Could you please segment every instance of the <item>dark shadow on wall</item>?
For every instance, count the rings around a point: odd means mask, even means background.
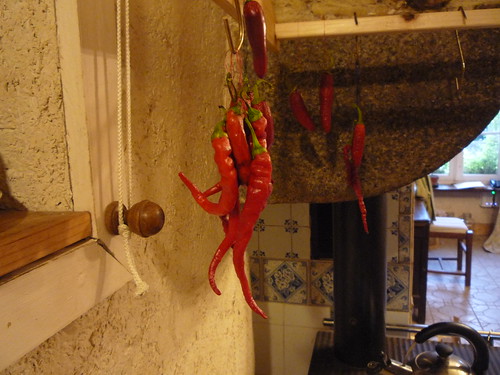
[[[0,154],[0,210],[16,210],[20,211],[27,210],[25,206],[12,196],[12,194],[8,185],[7,176],[7,168],[4,163],[3,159]]]

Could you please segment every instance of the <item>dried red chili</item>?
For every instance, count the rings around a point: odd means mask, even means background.
[[[222,259],[229,249],[233,245],[235,241],[238,228],[240,208],[238,200],[235,205],[229,214],[227,218],[225,216],[223,220],[227,220],[225,223],[225,236],[223,240],[217,249],[213,257],[209,267],[208,277],[210,285],[213,291],[218,295],[222,294],[221,293],[216,284],[215,279],[216,270]]]
[[[265,117],[267,122],[266,133],[266,141],[267,145],[266,147],[269,152],[274,142],[274,121],[271,110],[269,104],[265,100],[260,97],[259,92],[259,83],[267,81],[260,80],[253,88],[251,95],[251,99],[252,107],[262,112],[263,116]]]
[[[249,42],[252,50],[254,70],[258,77],[263,78],[267,72],[268,54],[267,56],[266,26],[263,9],[259,2],[252,0],[246,0],[244,6],[243,13]]]
[[[320,88],[320,117],[322,126],[325,133],[329,133],[331,130],[332,108],[334,96],[333,75],[326,72],[322,74]]]
[[[244,126],[244,115],[239,107],[231,107],[226,114],[226,130],[228,134],[232,149],[234,160],[235,158],[236,167],[240,183],[246,185],[249,179],[251,158],[250,151],[247,141]]]
[[[186,186],[187,186],[196,202],[208,213],[220,216],[228,214],[234,206],[238,198],[238,187],[237,174],[231,154],[232,150],[229,141],[228,134],[223,130],[224,122],[220,121],[215,127],[212,137],[212,145],[214,149],[214,159],[218,167],[221,178],[219,182],[211,189],[221,190],[221,194],[217,203],[209,201],[206,195],[202,192],[180,171],[179,176]]]
[[[239,219],[238,230],[233,248],[233,263],[242,288],[243,293],[246,301],[253,311],[265,318],[267,317],[254,300],[248,280],[246,276],[244,262],[244,254],[253,233],[253,229],[260,214],[265,207],[268,199],[272,191],[272,165],[269,153],[264,147],[260,145],[254,130],[250,127],[253,145],[252,150],[253,159],[251,165],[251,172],[247,191],[245,204],[240,214]]]
[[[365,205],[362,191],[362,187],[359,175],[359,169],[363,158],[365,138],[365,126],[362,120],[362,115],[360,107],[356,106],[358,113],[358,119],[356,122],[353,134],[352,145],[346,145],[343,150],[343,154],[349,183],[357,197],[362,221],[365,233],[368,233],[367,214],[366,206]]]
[[[248,109],[248,116],[244,119],[248,127],[253,127],[253,129],[261,146],[267,149],[267,119],[263,116],[262,112],[252,107]]]
[[[315,126],[305,104],[302,96],[300,92],[295,88],[289,95],[289,103],[293,114],[297,121],[306,129],[310,131],[314,130]]]

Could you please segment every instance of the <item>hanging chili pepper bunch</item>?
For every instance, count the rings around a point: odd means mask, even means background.
[[[214,151],[214,159],[221,177],[219,182],[204,192],[200,190],[180,171],[179,176],[190,191],[196,202],[208,213],[220,216],[226,236],[218,247],[210,264],[208,273],[210,286],[216,294],[221,295],[215,281],[215,275],[217,267],[229,249],[233,247],[233,264],[241,285],[244,297],[251,309],[266,319],[267,317],[254,300],[245,271],[244,259],[245,251],[253,233],[254,226],[265,206],[272,191],[272,164],[268,150],[273,140],[273,119],[267,103],[256,94],[258,84],[253,91],[236,89],[229,73],[227,80],[232,99],[230,108],[225,111],[224,119],[217,124],[212,134],[212,144]],[[242,208],[239,201],[239,186],[246,186],[246,198]],[[207,198],[221,192],[216,204]]]
[[[368,234],[367,212],[363,196],[361,183],[359,175],[359,169],[361,165],[363,157],[365,140],[365,126],[363,122],[361,109],[356,104],[355,106],[358,112],[358,118],[355,122],[352,140],[351,144],[344,146],[343,153],[348,178],[348,182],[354,191],[358,200],[358,203],[364,230]]]
[[[334,82],[333,75],[329,72],[323,72],[321,75],[319,90],[320,112],[320,117],[321,125],[325,133],[329,133],[331,130],[332,108],[334,99]],[[289,102],[292,113],[295,118],[306,130],[311,131],[315,130],[315,125],[305,103],[301,93],[296,87],[289,93]]]

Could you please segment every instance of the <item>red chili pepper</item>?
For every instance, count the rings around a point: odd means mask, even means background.
[[[251,289],[245,272],[244,259],[244,254],[253,232],[254,225],[258,219],[260,214],[265,207],[268,199],[272,191],[272,167],[270,155],[265,148],[260,145],[254,130],[250,127],[253,145],[252,152],[253,160],[251,164],[251,173],[247,191],[245,204],[239,217],[238,230],[233,248],[233,262],[237,276],[238,276],[246,302],[253,310],[264,318],[268,318],[256,303],[252,295]]]
[[[226,118],[226,129],[228,133],[237,170],[240,183],[246,185],[249,179],[251,158],[249,147],[246,138],[244,127],[244,115],[240,113],[236,113],[238,107],[232,107],[227,111]]]
[[[332,108],[334,96],[333,77],[330,73],[323,73],[322,75],[320,89],[320,111],[321,123],[323,128],[326,133],[330,133],[331,129]]]
[[[261,146],[267,149],[267,135],[266,131],[267,127],[267,119],[263,116],[262,112],[254,108],[248,108],[248,116],[244,119],[248,127],[252,127],[254,130],[258,140]]]
[[[238,198],[238,185],[237,174],[231,154],[232,152],[227,133],[223,132],[224,121],[220,121],[216,126],[212,135],[212,145],[214,149],[214,159],[218,167],[221,179],[215,186],[221,190],[221,194],[218,203],[214,203],[208,200],[206,195],[202,192],[180,171],[179,176],[187,187],[198,204],[208,213],[220,216],[228,214],[234,206]]]
[[[268,59],[266,40],[266,26],[263,8],[260,3],[254,0],[246,0],[244,6],[243,13],[249,42],[252,50],[254,70],[258,77],[262,78],[266,75]]]
[[[302,96],[300,92],[295,88],[289,95],[289,103],[293,114],[297,121],[306,129],[310,131],[314,130],[315,126],[308,111],[306,107]]]
[[[361,217],[365,232],[368,233],[367,212],[363,197],[361,182],[359,176],[359,167],[360,169],[364,149],[365,127],[362,122],[361,111],[357,105],[358,115],[358,120],[355,126],[352,143],[352,145],[346,145],[343,150],[344,159],[349,183],[353,189],[358,200],[358,205],[360,209]]]
[[[253,109],[254,108],[260,111],[261,111],[267,122],[266,133],[266,137],[267,149],[270,150],[274,142],[274,121],[269,104],[265,101],[262,101],[258,103],[253,105]]]
[[[364,151],[365,137],[365,126],[362,119],[362,113],[359,107],[356,104],[356,108],[358,112],[358,119],[355,125],[352,143],[352,160],[355,167],[358,168],[360,167],[362,160]]]
[[[269,104],[264,100],[260,98],[258,88],[260,82],[265,82],[267,81],[261,80],[254,86],[253,91],[250,96],[251,96],[252,107],[262,112],[263,116],[265,117],[267,122],[266,133],[266,142],[267,146],[266,147],[269,152],[274,142],[274,121]]]
[[[216,270],[222,259],[227,252],[231,246],[233,246],[235,241],[238,228],[240,209],[239,201],[237,203],[229,214],[227,219],[227,223],[225,229],[225,236],[223,240],[218,247],[214,255],[210,264],[209,269],[208,276],[210,285],[213,291],[218,295],[222,294],[221,293],[216,284],[215,279]]]
[[[369,233],[367,221],[367,212],[362,192],[361,183],[358,172],[358,168],[356,168],[351,160],[351,145],[346,145],[343,151],[347,174],[349,183],[355,193],[357,198],[364,230],[367,233]]]

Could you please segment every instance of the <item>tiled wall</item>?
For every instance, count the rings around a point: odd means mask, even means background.
[[[269,321],[263,321],[256,317],[254,323],[254,330],[256,350],[256,374],[276,375],[306,374],[312,352],[316,332],[323,328],[322,319],[330,316],[333,303],[333,260],[310,260],[310,235],[309,204],[276,204],[267,206],[254,230],[254,234],[248,248],[251,255],[250,262],[250,272],[254,297],[270,317]],[[410,323],[410,267],[412,243],[413,190],[410,185],[384,195],[387,260],[387,309],[386,322],[391,323]]]

